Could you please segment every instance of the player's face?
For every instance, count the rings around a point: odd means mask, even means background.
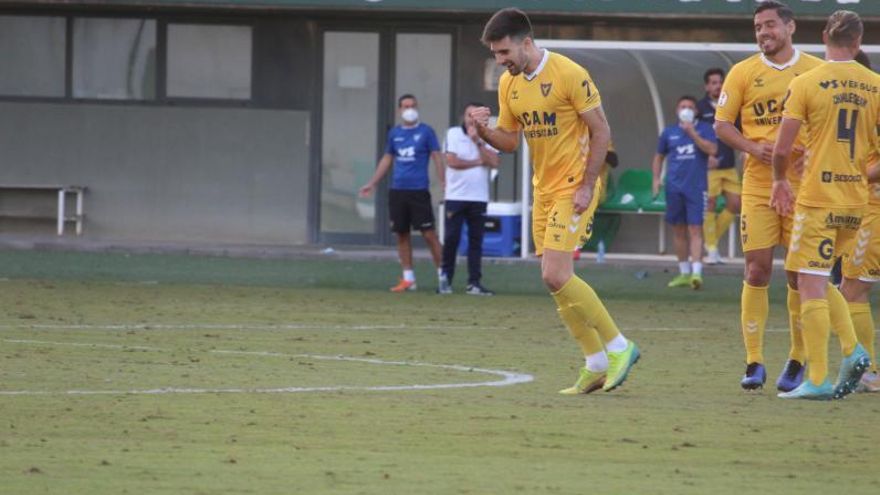
[[[406,98],[401,101],[399,105],[399,113],[402,115],[405,110],[412,108],[417,110],[417,103],[415,99],[410,98]]]
[[[696,111],[696,106],[691,100],[687,99],[679,102],[676,109],[676,114],[680,113],[684,109],[689,109],[695,113]]]
[[[773,9],[768,9],[757,14],[754,19],[755,35],[759,48],[764,55],[772,56],[791,45],[795,25],[793,21],[786,23],[783,19],[779,17],[777,10]]]
[[[515,41],[508,36],[499,41],[491,42],[489,46],[495,58],[496,63],[506,67],[510,74],[516,76],[524,71],[528,62],[528,57],[525,50],[525,46],[526,40]]]
[[[710,76],[708,81],[705,85],[705,90],[708,95],[713,99],[717,100],[719,98],[721,90],[723,83],[723,79],[720,75],[714,74]]]

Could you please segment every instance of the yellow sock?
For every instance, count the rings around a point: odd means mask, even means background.
[[[763,339],[766,321],[769,312],[768,287],[756,287],[744,282],[742,291],[741,304],[742,311],[741,315],[742,331],[747,354],[747,363],[763,363]]]
[[[820,385],[826,380],[828,371],[828,340],[831,327],[828,301],[824,299],[812,299],[801,302],[801,319],[808,363],[809,380],[815,385]]]
[[[580,312],[572,306],[567,306],[563,308],[558,308],[559,315],[572,336],[579,344],[585,357],[605,350],[603,346],[596,329],[587,324],[582,318]]]
[[[574,274],[559,291],[552,293],[559,307],[569,306],[580,312],[582,320],[592,327],[596,329],[603,342],[609,342],[619,335],[620,331],[593,289],[584,281]]]
[[[850,314],[859,343],[864,347],[869,354],[872,363],[870,371],[877,372],[877,368],[874,339],[875,341],[875,331],[873,318],[871,308],[869,303],[859,303],[849,302],[849,308]]]
[[[717,215],[716,226],[717,238],[720,238],[727,230],[736,217],[733,213],[726,209],[724,209],[721,213]]]
[[[718,233],[716,226],[716,213],[714,212],[706,211],[703,223],[703,237],[705,246],[708,252],[709,251],[717,249]]]
[[[790,348],[789,359],[797,361],[802,364],[806,363],[805,351],[802,334],[800,299],[799,291],[792,289],[789,285],[787,299],[787,306],[789,314],[790,324]]]
[[[853,352],[858,341],[850,314],[849,305],[840,291],[833,285],[829,283],[827,291],[827,298],[829,310],[831,329],[839,339],[840,345],[844,356],[848,356]]]

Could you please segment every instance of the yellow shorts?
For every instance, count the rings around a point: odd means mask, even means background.
[[[592,233],[593,216],[597,207],[599,198],[597,193],[602,184],[598,180],[589,208],[580,215],[574,215],[572,196],[553,197],[541,195],[536,193],[533,204],[532,219],[532,232],[536,250],[536,255],[541,256],[545,248],[563,252],[572,252],[586,244]]]
[[[840,249],[856,237],[861,222],[864,208],[856,208],[812,207],[796,205],[790,243],[784,269],[794,272],[829,276],[835,260],[835,247]]]
[[[742,187],[740,178],[736,168],[728,168],[726,169],[710,169],[708,172],[708,197],[715,197],[720,196],[723,192],[727,192],[735,194],[741,194]]]
[[[866,282],[880,282],[880,207],[870,206],[865,210],[860,227],[856,235],[840,247],[839,251],[843,256],[843,276],[850,279],[856,279]]]
[[[740,227],[742,250],[746,252],[774,247],[778,245],[787,246],[791,230],[792,218],[778,215],[774,208],[769,206],[769,196],[747,194],[742,196],[742,205],[740,221]]]

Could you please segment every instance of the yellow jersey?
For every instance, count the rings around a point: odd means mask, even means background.
[[[586,69],[564,56],[545,50],[542,60],[534,73],[514,76],[505,71],[500,78],[498,91],[499,107],[498,128],[514,132],[521,130],[529,146],[531,162],[534,170],[532,181],[536,195],[571,195],[582,183],[589,151],[590,131],[579,115],[600,106],[601,100],[599,92]]]
[[[842,62],[828,62],[791,81],[784,106],[783,118],[802,121],[808,135],[806,144],[809,154],[801,187],[797,197],[798,204],[813,207],[863,207],[868,201],[867,164],[877,145],[877,128],[880,118],[880,76],[854,61]]]
[[[745,138],[757,142],[775,142],[782,118],[782,103],[789,85],[794,78],[823,63],[821,59],[796,50],[792,60],[782,65],[773,64],[760,52],[734,65],[725,79],[716,109],[716,120],[734,123],[741,116],[742,133]],[[772,185],[772,166],[756,159],[746,153],[743,175],[743,194],[748,194],[769,196]],[[792,168],[787,177],[796,191],[801,179]],[[806,135],[802,133],[795,144],[802,146]],[[792,158],[798,158],[797,154]]]

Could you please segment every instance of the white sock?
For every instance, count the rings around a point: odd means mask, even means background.
[[[412,269],[406,270],[407,269],[403,270],[403,279],[408,282],[415,282],[416,278],[415,277],[414,271]]]
[[[691,272],[691,267],[689,262],[685,261],[681,262],[679,262],[679,269],[681,274],[686,275],[690,274]]]
[[[605,351],[600,351],[600,352],[586,356],[585,359],[586,363],[586,367],[589,371],[596,372],[600,372],[608,370],[608,359]]]
[[[628,343],[627,339],[620,332],[615,338],[605,344],[607,352],[621,352],[627,349]]]
[[[702,262],[693,262],[692,264],[693,274],[701,276],[702,274],[702,269],[703,265]]]
[[[442,279],[446,278],[446,276],[442,269],[443,268],[439,268],[438,267],[437,272],[438,279]]]

